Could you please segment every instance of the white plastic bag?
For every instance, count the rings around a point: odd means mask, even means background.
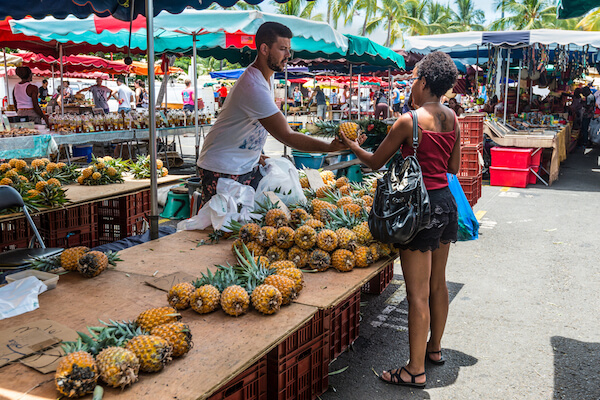
[[[269,158],[265,160],[265,167],[261,167],[261,172],[263,176],[256,190],[255,201],[263,201],[263,193],[269,191],[275,192],[280,199],[287,205],[306,202],[306,198],[300,184],[298,172],[293,163],[287,159],[282,157],[276,158]]]
[[[197,215],[178,223],[177,230],[201,230],[211,226],[215,229],[221,229],[232,220],[239,221],[246,221],[250,219],[254,206],[254,198],[255,192],[253,188],[228,178],[220,178],[217,182],[216,194],[198,211]]]
[[[47,290],[47,286],[40,280],[33,276],[17,280],[5,286],[0,288],[0,320],[22,314],[39,308],[38,295]]]

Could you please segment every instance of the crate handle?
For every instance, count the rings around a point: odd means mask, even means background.
[[[242,380],[240,380],[240,381],[228,388],[227,389],[224,393],[224,398],[226,398],[237,392],[243,388],[244,381]]]
[[[312,348],[309,348],[304,351],[305,352],[300,353],[297,359],[299,361],[300,361],[307,357],[311,355]]]

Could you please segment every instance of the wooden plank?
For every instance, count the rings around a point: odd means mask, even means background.
[[[361,164],[361,161],[357,158],[351,160],[329,165],[323,167],[323,170],[332,170],[343,169],[353,165]]]
[[[125,390],[105,388],[105,398],[139,399],[156,398],[198,399],[208,397],[224,384],[250,366],[310,319],[317,312],[317,308],[299,304],[291,304],[273,316],[264,316],[254,311],[237,318],[228,316],[221,311],[206,315],[200,315],[190,310],[182,312],[184,322],[188,323],[194,338],[194,347],[186,357],[175,360],[159,374],[141,374],[139,382]],[[116,271],[108,271],[95,278],[86,279],[73,272],[62,276],[58,288],[43,295],[38,310],[0,322],[0,330],[13,325],[44,318],[49,318],[78,330],[84,330],[87,325],[98,325],[98,319],[133,319],[142,311],[148,308],[167,305],[165,293],[144,284],[145,276],[134,274],[127,275]],[[0,398],[38,399],[56,399],[58,395],[51,375],[43,375],[20,364],[14,364],[0,369]]]

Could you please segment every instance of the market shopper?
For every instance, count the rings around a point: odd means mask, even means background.
[[[39,94],[38,87],[32,84],[33,74],[29,67],[17,67],[15,72],[22,80],[14,86],[13,93],[13,97],[15,100],[15,107],[18,116],[25,116],[29,117],[29,120],[37,124],[41,124],[42,119],[45,121],[46,125],[50,126],[48,117],[41,109],[38,102]]]
[[[148,94],[145,88],[145,83],[140,79],[138,79],[134,82],[135,90],[136,109],[141,108],[148,108],[149,103]]]
[[[218,91],[219,95],[219,97],[220,107],[223,108],[225,102],[228,95],[228,91],[227,87],[223,84],[222,84]]]
[[[384,119],[388,117],[389,107],[387,102],[387,98],[383,89],[381,89],[375,93],[373,97],[374,98],[373,105],[374,111],[374,115],[375,119]]]
[[[42,82],[42,86],[38,89],[39,91],[39,103],[42,104],[47,104],[47,98],[49,95],[48,82],[45,78]]]
[[[134,92],[126,85],[124,79],[120,76],[117,80],[117,84],[118,88],[112,92],[112,96],[119,102],[118,113],[129,113],[131,110],[131,105],[135,100],[134,96]]]
[[[394,85],[393,93],[392,98],[393,116],[397,118],[401,115],[401,98],[400,85],[397,81]]]
[[[231,90],[226,103],[206,138],[197,163],[199,176],[202,182],[202,205],[216,193],[217,182],[220,177],[229,178],[256,188],[262,176],[257,165],[264,162],[265,157],[262,153],[269,132],[275,138],[287,146],[306,152],[331,152],[347,148],[342,142],[336,139],[329,143],[293,131],[284,116],[275,104],[273,95],[274,73],[283,71],[286,64],[290,57],[290,40],[293,34],[287,26],[274,22],[267,22],[260,26],[255,37],[257,57],[237,81]]]
[[[302,103],[302,92],[300,91],[299,86],[296,86],[294,89],[293,95],[294,105],[296,107],[301,107]]]
[[[323,91],[320,86],[316,86],[315,90],[312,94],[308,101],[308,107],[310,107],[314,99],[317,105],[317,118],[320,118],[321,120],[325,120],[326,116],[327,104],[324,92]]]
[[[589,134],[589,128],[591,120],[594,116],[595,108],[595,98],[590,89],[588,85],[582,88],[582,97],[583,95],[582,107],[583,107],[581,124],[580,131],[580,136],[577,144],[584,147],[588,147]]]
[[[422,388],[426,385],[425,361],[441,366],[445,361],[442,355],[441,341],[447,318],[449,302],[445,273],[450,243],[457,241],[457,210],[455,200],[448,187],[446,172],[457,174],[460,164],[460,132],[454,112],[440,103],[440,97],[456,83],[457,70],[452,60],[446,53],[434,52],[424,57],[417,65],[414,73],[417,80],[413,83],[411,92],[413,100],[418,109],[419,143],[417,156],[423,172],[424,183],[429,194],[432,214],[430,224],[409,243],[395,246],[399,248],[409,308],[408,319],[410,358],[406,366],[383,372],[380,377],[387,383]],[[358,144],[343,137],[344,141],[363,163],[374,170],[380,169],[400,148],[404,156],[413,154],[412,143],[413,121],[410,113],[399,118],[374,154],[364,150]]]
[[[192,87],[191,88],[191,83],[192,83],[190,79],[186,79],[185,82],[184,82],[186,86],[184,90],[182,91],[183,109],[187,111],[193,112],[195,110],[194,101],[194,91]]]
[[[464,112],[464,110],[462,106],[457,102],[456,98],[450,98],[448,101],[448,107],[454,111],[457,116],[459,116],[463,114]]]
[[[95,107],[103,110],[105,114],[108,114],[109,112],[108,98],[110,98],[112,91],[107,87],[103,85],[103,79],[99,77],[96,80],[96,84],[80,90],[75,94],[79,94],[88,91],[92,93],[94,103]]]

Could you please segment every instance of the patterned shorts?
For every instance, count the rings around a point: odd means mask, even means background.
[[[428,191],[431,204],[431,218],[430,223],[427,227],[420,231],[412,241],[403,245],[394,245],[398,248],[404,250],[418,250],[422,252],[433,251],[439,248],[440,244],[453,243],[457,241],[458,223],[458,218],[456,202],[449,188],[447,187],[440,189]]]
[[[262,177],[262,176],[257,165],[251,172],[241,175],[233,175],[215,172],[199,168],[198,169],[198,175],[200,179],[202,187],[200,208],[216,194],[217,182],[219,178],[228,178],[238,182],[244,185],[249,185],[256,189]]]

